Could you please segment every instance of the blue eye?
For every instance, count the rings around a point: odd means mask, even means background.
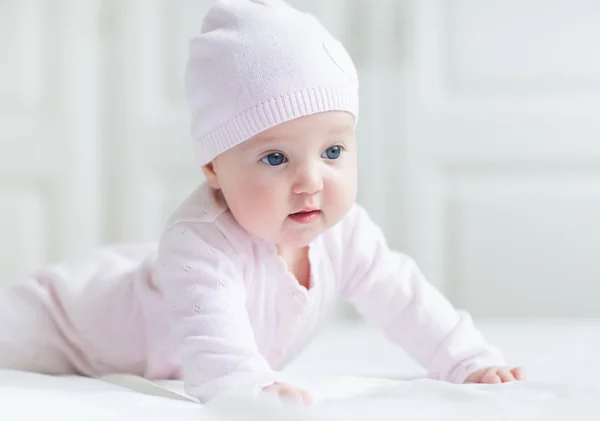
[[[322,158],[325,158],[333,160],[338,159],[341,153],[341,147],[339,146],[334,146],[327,149],[322,156]]]
[[[274,166],[278,166],[285,162],[286,160],[285,156],[283,154],[279,153],[271,153],[261,159],[262,162],[268,165]]]

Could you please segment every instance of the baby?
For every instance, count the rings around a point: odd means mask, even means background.
[[[334,309],[339,298],[353,304],[366,319],[374,323],[429,371],[431,378],[452,382],[500,383],[524,379],[523,369],[506,365],[500,352],[488,344],[467,314],[458,311],[425,279],[411,258],[389,249],[382,232],[356,202],[358,150],[354,132],[358,116],[358,78],[353,62],[342,45],[312,16],[298,11],[280,0],[218,0],[204,19],[200,35],[191,42],[186,82],[196,159],[206,179],[173,213],[158,244],[116,245],[43,268],[8,288],[0,298],[0,367],[54,374],[97,376],[110,373],[130,373],[153,379],[183,379],[186,392],[203,403],[226,393],[272,393],[309,404],[311,396],[288,381],[280,369],[301,352]]]

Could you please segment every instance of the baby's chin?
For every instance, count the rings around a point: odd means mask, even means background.
[[[318,237],[323,233],[327,231],[330,227],[325,224],[317,224],[312,227],[304,227],[300,229],[296,227],[286,227],[277,238],[277,245],[290,248],[302,248],[309,245]]]

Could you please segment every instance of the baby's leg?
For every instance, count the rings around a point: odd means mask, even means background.
[[[160,293],[153,285],[152,277],[156,245],[138,245],[134,244],[103,248],[73,259],[46,266],[29,278],[0,293],[0,368],[24,370],[52,374],[67,374],[74,373],[90,376],[98,376],[115,373],[126,373],[155,378],[170,378],[179,376],[179,366],[171,341],[166,308]]]
[[[49,309],[49,297],[46,288],[32,277],[0,290],[0,369],[8,369],[50,374],[72,374],[76,372],[65,352],[65,342],[57,327]]]
[[[58,324],[70,341],[83,351],[83,358],[73,358],[83,370],[93,376],[98,376],[115,373],[125,373],[154,378],[166,378],[171,376],[173,368],[167,361],[172,350],[166,308],[161,295],[153,286],[151,277],[153,261],[152,257],[140,261],[120,253],[108,253],[101,259],[104,268],[99,271],[83,290],[74,295],[58,294],[66,288],[56,288],[55,297],[56,316]]]
[[[156,244],[125,244],[104,247],[86,255],[50,266],[39,272],[39,277],[44,279],[50,296],[52,315],[67,344],[68,358],[80,373],[90,376],[100,376],[108,374],[123,373],[155,378],[171,378],[178,368],[177,361],[171,362],[173,350],[168,323],[166,307],[161,294],[154,286],[152,280],[156,249]]]

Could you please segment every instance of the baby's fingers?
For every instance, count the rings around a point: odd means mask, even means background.
[[[486,372],[481,379],[481,383],[491,384],[495,384],[502,383],[502,380],[497,371],[493,369],[491,369]]]
[[[525,380],[525,372],[523,368],[519,367],[516,367],[510,370],[516,380]]]
[[[301,394],[302,392],[303,403],[306,405],[310,405],[314,403],[314,401],[312,397],[308,392],[302,391]]]
[[[503,382],[510,382],[515,381],[515,378],[510,370],[506,368],[500,368],[498,371],[498,376],[501,380]]]
[[[279,395],[281,400],[286,401],[291,401],[299,404],[303,404],[304,403],[304,399],[303,394],[300,390],[289,388],[284,388],[280,390],[279,391]]]
[[[307,392],[303,390],[293,387],[284,386],[284,387],[279,388],[278,392],[279,396],[282,401],[290,401],[302,405],[309,405],[313,403],[313,399],[311,395]]]
[[[465,379],[464,383],[480,383],[483,376],[487,371],[488,370],[479,370],[473,373]]]

